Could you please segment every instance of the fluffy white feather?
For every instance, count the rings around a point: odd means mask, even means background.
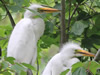
[[[79,62],[79,59],[78,58],[74,58],[74,56],[78,56],[75,54],[75,50],[77,49],[81,50],[79,49],[83,49],[77,44],[73,43],[67,43],[61,48],[61,52],[60,52],[51,58],[51,59],[48,63],[43,72],[42,75],[61,75],[59,74],[67,69],[71,69],[71,66],[77,62]],[[68,73],[67,75],[71,75],[71,71],[69,72]]]

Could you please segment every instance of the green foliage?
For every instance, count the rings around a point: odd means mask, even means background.
[[[59,75],[66,75],[69,71],[71,69],[68,69],[66,70]]]
[[[6,58],[1,60],[0,63],[0,75],[11,75],[15,73],[15,72],[21,75],[27,75],[26,69],[28,68],[34,71],[36,71],[36,69],[32,66],[30,64],[22,63],[18,64],[20,63],[15,63],[14,60],[16,60],[12,57],[6,57]]]
[[[88,27],[88,25],[81,21],[76,21],[72,27],[72,33],[74,33],[76,35],[81,35],[83,33],[84,29]]]
[[[29,64],[23,63],[21,64],[28,68],[32,70],[36,70],[35,71],[37,70],[32,66]]]
[[[94,61],[86,61],[88,62],[85,62],[81,63],[83,62],[78,62],[72,65],[72,70],[71,68],[72,75],[87,75],[89,70],[93,75],[99,75],[100,72],[96,71],[100,68],[100,64]],[[69,70],[68,68],[66,71],[65,69],[65,71],[60,74],[62,75],[66,75]],[[88,71],[87,72],[87,70],[88,70]]]
[[[13,65],[12,65],[10,69],[15,71],[15,72],[19,73],[23,70],[24,71],[25,70],[23,66],[17,63]]]
[[[90,51],[96,52],[100,47],[100,25],[99,27],[100,19],[100,0],[72,0],[70,14],[71,17],[74,11],[76,11],[71,19],[70,26],[68,26],[69,14],[69,0],[66,0],[66,15],[65,13],[66,21],[66,34],[69,33],[69,39],[67,40],[72,40],[76,42],[80,42],[83,48],[87,48]],[[24,70],[25,66],[26,67],[35,71],[37,70],[32,66],[28,64],[22,63],[23,64],[14,63],[14,61],[15,59],[11,57],[6,58],[6,53],[8,42],[8,40],[13,29],[10,22],[9,23],[9,19],[6,15],[6,11],[4,7],[3,8],[1,1],[0,4],[0,46],[2,50],[2,57],[0,57],[4,60],[0,61],[0,74],[5,75],[12,75],[12,73],[17,72],[21,73],[19,74],[22,75],[26,75],[26,73]],[[38,15],[39,16],[35,16],[35,18],[40,17],[44,19],[46,25],[44,34],[41,38],[38,43],[38,55],[37,53],[39,60],[39,64],[41,64],[41,58],[42,60],[46,60],[48,59],[42,59],[41,54],[42,56],[43,49],[47,49],[51,46],[50,45],[54,44],[58,46],[59,46],[60,36],[60,21],[59,17],[62,17],[58,14],[60,13],[46,14],[46,15],[35,12],[37,11],[32,11],[32,12]],[[21,18],[23,18],[23,14],[22,16],[20,15],[17,16],[16,15],[16,13],[20,13],[24,14],[25,9],[31,4],[29,3],[37,3],[45,5],[59,9],[61,9],[61,0],[4,0],[5,3],[7,7],[11,13],[15,21],[18,20],[17,21],[21,20],[19,18],[19,16],[21,16]],[[88,69],[95,75],[100,75],[100,72],[95,71],[99,68],[100,68],[100,64],[99,64],[96,62],[92,61],[90,65],[89,62],[79,62],[73,65],[72,67],[72,71],[73,75],[86,75],[86,69]],[[65,70],[61,75],[65,75],[68,71],[69,70]],[[86,61],[90,58],[88,58],[85,60],[83,58],[80,60],[84,61]],[[75,10],[77,4],[79,4],[77,9]],[[30,12],[31,10],[29,8]],[[44,58],[47,58],[47,55],[46,57]],[[52,57],[50,56],[48,56],[48,57]],[[17,17],[17,19],[15,18]],[[69,27],[69,31],[68,29]]]
[[[6,59],[5,57],[5,60],[12,64],[14,64],[14,62],[15,58],[11,57],[7,57]]]
[[[82,63],[83,62],[79,62],[73,65],[72,68],[73,75],[87,75],[86,72],[86,70],[88,70],[94,75],[98,74],[97,73],[97,69],[99,69],[100,68],[100,64],[94,61],[89,61]]]
[[[74,63],[76,64],[72,65],[73,69],[72,67],[72,72],[75,72],[76,68],[77,70],[78,68],[83,66],[83,63],[81,62],[77,62],[79,63]]]
[[[76,71],[74,71],[72,75],[87,75],[86,72],[86,70],[82,67],[78,68],[77,67]]]
[[[85,68],[87,68],[95,75],[96,75],[97,72],[98,71],[96,70],[100,68],[100,64],[94,61],[90,61],[92,62],[85,62],[84,64]]]

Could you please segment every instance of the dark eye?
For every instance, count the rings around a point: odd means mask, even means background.
[[[39,8],[38,9],[37,8],[38,12],[41,12],[39,13],[44,12],[44,11]]]
[[[75,55],[77,52],[77,48],[75,51]]]

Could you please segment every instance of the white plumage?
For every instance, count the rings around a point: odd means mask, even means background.
[[[23,62],[29,64],[34,64],[37,56],[37,42],[41,36],[42,36],[44,32],[45,26],[43,19],[39,18],[33,18],[37,15],[29,10],[26,10],[25,15],[24,13],[24,18],[17,23],[13,31],[12,32],[12,33],[9,40],[7,51],[7,57],[13,57],[17,60],[15,61],[21,63]],[[52,8],[43,7],[43,6],[37,4],[33,4],[27,9],[30,9],[34,11],[47,12],[52,11]],[[53,12],[57,12],[58,11],[57,9],[53,9]]]
[[[43,72],[42,75],[60,75],[61,73],[62,72],[68,69],[70,69],[70,70],[67,75],[71,75],[71,66],[77,62],[79,62],[79,59],[74,56],[95,56],[90,53],[86,51],[83,52],[82,48],[77,44],[73,43],[67,43],[62,47],[61,52],[60,52],[51,58],[51,59],[48,63]]]

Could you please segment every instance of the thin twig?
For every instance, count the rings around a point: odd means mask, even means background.
[[[76,5],[76,6],[71,16],[70,17],[70,22],[71,20],[73,17],[73,16],[75,13],[79,5]],[[70,30],[68,29],[72,26],[70,25],[66,28],[66,30]]]
[[[5,8],[10,20],[13,28],[14,28],[15,24],[15,23],[11,15],[11,14],[5,4],[3,0],[0,0],[2,3],[4,7]]]
[[[71,9],[71,0],[69,0],[69,17],[67,30],[67,42],[69,38],[69,32],[71,20],[70,16],[71,14],[70,15]]]
[[[71,20],[77,9],[79,5],[77,4],[70,18],[70,20]]]
[[[39,71],[39,66],[38,55],[37,58],[37,74],[35,75],[38,75]]]
[[[97,49],[94,45],[92,45],[94,49],[96,49],[98,52],[98,47]]]
[[[7,16],[7,12],[6,15],[1,15],[5,17],[0,20],[0,21],[5,19]]]
[[[95,12],[96,12],[93,8],[86,3],[84,4],[86,5]]]

